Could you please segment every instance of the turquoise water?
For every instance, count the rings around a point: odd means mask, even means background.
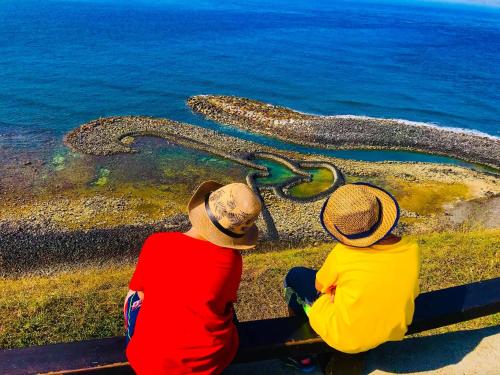
[[[269,176],[257,178],[257,183],[261,185],[270,185],[283,184],[298,176],[287,167],[282,164],[272,160],[262,159],[258,159],[253,161],[259,165],[263,165],[268,168]]]
[[[313,197],[327,189],[333,184],[334,180],[333,174],[328,168],[302,168],[305,172],[309,173],[311,177],[311,181],[299,183],[290,188],[289,191],[290,195],[299,198],[308,198]],[[268,168],[269,176],[256,178],[256,183],[263,186],[270,185],[281,185],[291,182],[297,175],[284,165],[273,160],[265,159],[255,159],[254,162],[258,164],[266,166]]]
[[[286,149],[298,147],[267,138],[240,132],[206,121],[190,112],[184,103],[188,96],[204,93],[238,95],[286,106],[306,112],[322,114],[347,114],[404,119],[481,131],[498,137],[500,132],[500,8],[424,2],[333,1],[248,1],[242,2],[176,1],[44,1],[3,0],[0,4],[0,150],[59,148],[62,134],[84,122],[103,116],[133,114],[158,116],[199,124]],[[366,160],[411,160],[456,162],[450,159],[412,153],[369,151],[326,151],[329,155]],[[313,149],[298,148],[305,152],[319,152]]]

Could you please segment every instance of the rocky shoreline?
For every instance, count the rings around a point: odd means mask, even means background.
[[[248,184],[264,203],[262,217],[266,227],[269,241],[277,241],[279,237],[274,220],[268,209],[261,194],[261,190],[271,190],[278,198],[303,203],[316,201],[330,194],[339,186],[344,183],[343,175],[335,165],[326,161],[304,161],[296,162],[285,156],[273,153],[269,147],[265,148],[253,143],[212,131],[207,129],[165,119],[157,119],[149,117],[132,116],[99,119],[83,125],[67,134],[64,140],[65,144],[73,150],[96,155],[106,155],[127,152],[135,152],[131,146],[135,137],[140,136],[155,136],[183,146],[211,153],[251,168],[256,169],[247,174],[246,180]],[[310,182],[313,177],[303,169],[323,167],[330,171],[334,177],[331,186],[320,193],[306,199],[297,198],[288,193],[290,188],[304,182]],[[281,183],[260,187],[256,179],[271,176],[268,168],[254,162],[255,159],[266,159],[275,161],[289,168],[296,176]]]
[[[188,99],[187,104],[195,112],[203,115],[208,119],[290,142],[322,148],[351,149],[381,149],[414,151],[453,157],[471,162],[483,164],[500,169],[500,139],[490,136],[458,131],[399,120],[349,116],[318,116],[301,113],[290,109],[240,97],[209,95],[198,95]]]
[[[149,135],[156,136],[185,147],[194,148],[237,161],[241,160],[242,164],[253,168],[249,178],[252,183],[252,173],[265,175],[268,171],[266,167],[255,163],[250,156],[263,159],[269,158],[287,166],[301,178],[287,180],[287,184],[258,188],[266,207],[266,212],[259,220],[258,224],[261,229],[260,244],[256,251],[264,251],[316,243],[330,240],[318,221],[318,213],[321,207],[323,194],[309,201],[292,200],[286,191],[295,183],[300,183],[308,178],[303,168],[330,167],[330,171],[336,176],[336,183],[341,183],[343,173],[347,176],[347,182],[357,179],[380,181],[396,179],[414,185],[435,181],[440,184],[466,184],[471,192],[470,198],[487,198],[500,192],[499,177],[461,167],[426,163],[367,162],[337,159],[319,155],[307,155],[289,151],[277,151],[272,148],[195,126],[161,119],[128,116],[96,120],[75,129],[65,137],[65,144],[74,151],[94,155],[108,155],[126,152],[136,152],[133,147],[135,137]],[[189,224],[182,207],[155,219],[138,215],[137,208],[144,204],[143,198],[125,199],[120,192],[114,199],[112,195],[93,195],[84,199],[78,195],[62,200],[56,196],[49,196],[44,201],[23,204],[22,213],[12,207],[0,215],[0,276],[12,276],[37,273],[47,273],[84,265],[98,265],[113,262],[132,261],[137,255],[143,241],[150,233],[160,230],[184,230]],[[413,233],[417,230],[436,230],[446,222],[447,218],[441,215],[421,217],[413,212],[403,211],[403,218],[410,218],[409,223],[402,223],[399,230],[406,233]],[[64,225],[65,217],[73,222],[84,221],[102,212],[117,212],[121,219],[112,223],[73,227]]]
[[[256,183],[256,178],[269,176],[268,168],[254,162],[255,159],[264,159],[273,160],[285,166],[295,173],[297,177],[280,184],[276,184],[271,187],[278,197],[299,202],[306,201],[314,201],[328,195],[343,182],[343,176],[339,169],[332,163],[328,161],[318,161],[296,162],[285,156],[276,154],[272,148],[264,146],[200,127],[165,119],[137,116],[123,116],[98,119],[83,125],[67,134],[64,139],[64,143],[74,151],[96,155],[105,155],[136,152],[132,147],[134,138],[140,136],[152,136],[159,137],[182,146],[210,153],[257,170],[247,175],[247,183],[259,194],[259,189]],[[329,169],[334,177],[334,183],[327,189],[320,194],[307,199],[301,199],[294,197],[287,193],[288,189],[300,183],[311,181],[311,176],[303,168],[318,168],[320,167]]]
[[[248,142],[232,137],[228,138],[216,132],[196,126],[170,120],[141,116],[124,116],[116,117],[101,118],[82,125],[66,134],[63,141],[65,145],[74,151],[94,155],[108,155],[122,153],[130,153],[137,152],[131,146],[135,137],[142,136],[152,136],[159,137],[182,146],[214,154],[224,158],[232,160],[249,167],[260,170],[265,170],[265,167],[256,164],[245,158],[246,154],[253,151]]]

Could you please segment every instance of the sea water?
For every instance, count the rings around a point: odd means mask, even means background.
[[[161,0],[125,1],[43,1],[3,0],[0,4],[0,149],[17,152],[21,149],[47,149],[50,158],[62,148],[62,134],[86,122],[103,116],[135,114],[163,117],[201,125],[281,148],[298,148],[276,140],[239,131],[207,121],[191,113],[184,103],[189,96],[200,94],[221,94],[247,97],[311,113],[326,115],[340,114],[402,119],[483,132],[495,136],[500,134],[500,8],[493,6],[413,1],[233,1],[229,2]],[[328,151],[329,155],[366,160],[412,160],[454,162],[450,159],[414,153],[366,151]],[[307,152],[324,152],[311,149],[302,149]]]

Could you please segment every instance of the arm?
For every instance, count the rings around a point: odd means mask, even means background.
[[[330,287],[325,289],[317,279],[315,282],[315,287],[318,292],[318,293],[329,294],[332,303],[335,296],[335,291],[336,287],[335,285],[331,285]]]
[[[146,270],[146,266],[148,255],[151,251],[152,235],[146,239],[146,240],[141,250],[135,271],[129,283],[129,290],[125,298],[124,305],[124,309],[130,296],[137,292],[140,299],[143,300],[144,296],[144,277]]]
[[[336,264],[336,255],[335,250],[332,250],[323,265],[317,273],[315,283],[315,287],[318,292],[324,294],[328,294],[331,296],[331,300],[333,300],[335,293],[336,284],[338,276]]]
[[[323,291],[323,286],[321,284],[318,280],[317,278],[315,281],[315,289],[319,292],[317,293],[321,293],[322,289]]]

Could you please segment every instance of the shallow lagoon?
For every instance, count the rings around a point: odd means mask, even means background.
[[[314,196],[329,188],[332,184],[334,180],[334,176],[330,170],[326,168],[304,168],[305,171],[311,174],[312,178],[311,182],[305,182],[297,184],[288,189],[289,194],[294,197],[301,199],[313,197]],[[298,176],[285,166],[273,160],[261,159],[253,160],[258,164],[268,167],[270,176],[262,177],[256,179],[257,185],[273,185],[285,183]]]
[[[330,1],[306,2],[256,1],[229,4],[201,1],[183,2],[175,0],[167,3],[149,0],[138,3],[112,1],[44,2],[8,0],[0,3],[0,67],[0,78],[3,85],[0,91],[0,153],[4,147],[36,149],[45,156],[44,148],[57,154],[63,133],[97,117],[132,114],[164,117],[208,127],[283,149],[293,149],[306,153],[320,153],[335,157],[372,161],[388,160],[437,162],[463,164],[448,158],[404,152],[356,150],[317,150],[283,143],[205,121],[188,110],[184,102],[191,94],[225,94],[249,97],[311,113],[326,114],[347,114],[408,119],[483,131],[495,135],[499,134],[498,96],[500,84],[498,69],[499,11],[488,7],[413,2],[403,5],[387,3]],[[2,161],[10,156],[1,154]],[[44,141],[51,137],[51,145]]]

